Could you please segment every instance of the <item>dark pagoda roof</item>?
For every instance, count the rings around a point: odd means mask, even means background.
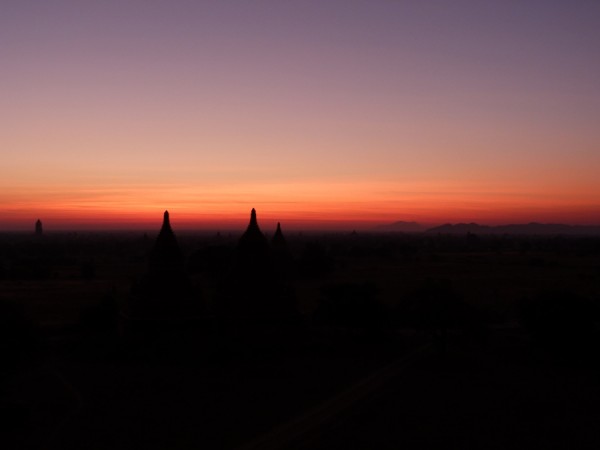
[[[38,235],[42,235],[43,233],[43,227],[42,223],[40,219],[38,219],[35,224],[35,233]]]
[[[268,242],[266,238],[259,228],[255,209],[253,208],[251,212],[251,216],[249,224],[246,230],[238,242],[238,250],[243,251],[247,251],[268,250]]]
[[[282,248],[286,247],[286,241],[281,230],[281,227],[279,222],[278,221],[276,231],[271,241],[273,248]]]
[[[174,233],[173,232],[170,223],[168,210],[164,212],[164,213],[162,226],[157,238],[151,254],[150,261],[151,266],[179,265],[183,263],[181,252]]]
[[[129,303],[129,313],[134,317],[160,319],[164,317],[183,317],[198,314],[202,309],[202,303],[194,293],[184,267],[184,258],[170,224],[169,213],[165,210],[162,226],[149,256],[148,270],[139,284],[135,287],[133,295]]]

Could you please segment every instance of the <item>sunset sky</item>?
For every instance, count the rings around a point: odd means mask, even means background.
[[[265,229],[279,221],[290,229],[330,228],[365,229],[377,224],[403,220],[425,223],[472,222],[499,224],[534,221],[600,225],[600,1],[584,1],[462,1],[381,1],[371,0],[289,1],[105,0],[101,1],[4,0],[0,1],[0,230],[31,229],[39,216],[48,230],[157,227],[168,208],[174,228],[211,229],[243,226],[254,206]]]

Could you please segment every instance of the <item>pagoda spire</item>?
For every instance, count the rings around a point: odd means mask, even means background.
[[[163,223],[155,242],[151,257],[150,265],[157,267],[167,265],[175,265],[179,266],[183,264],[183,258],[178,245],[177,240],[170,224],[169,212],[165,210],[163,217]]]
[[[277,223],[277,228],[274,234],[271,242],[274,247],[285,247],[286,243],[285,244],[285,239],[282,232],[280,222]]]
[[[169,214],[168,210],[165,210],[163,217],[163,220],[162,229],[171,229],[170,223]]]
[[[253,207],[251,211],[251,215],[249,224],[246,230],[241,237],[238,243],[238,249],[247,248],[253,250],[247,250],[252,253],[257,251],[262,252],[268,251],[268,243],[258,224],[256,211]]]
[[[258,225],[256,211],[253,207],[251,211],[251,216],[250,220],[249,227],[254,227],[258,228]]]
[[[38,235],[38,236],[43,234],[43,228],[42,223],[40,219],[38,219],[35,224],[35,234]]]

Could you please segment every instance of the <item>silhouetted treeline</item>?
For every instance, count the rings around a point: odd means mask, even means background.
[[[467,353],[477,363],[526,365],[532,371],[563,366],[586,374],[600,366],[600,237],[536,237],[468,234],[460,235],[369,233],[287,233],[284,223],[274,231],[260,228],[254,212],[245,232],[178,232],[165,213],[162,226],[148,232],[0,234],[0,348],[7,371],[3,373],[0,407],[11,416],[9,448],[52,448],[44,439],[51,435],[56,448],[85,448],[98,432],[103,446],[127,449],[142,442],[146,448],[177,448],[178,444],[200,448],[233,448],[333,396],[341,390],[422,346],[431,347],[433,361],[420,370],[437,382],[445,380],[444,367],[459,371],[468,385],[471,376],[483,376],[462,360]],[[429,389],[429,378],[406,389]],[[509,425],[514,410],[502,415]]]
[[[598,275],[591,269],[600,253],[600,237],[481,235],[469,233],[463,235],[404,234],[386,233],[307,233],[285,232],[285,228],[264,233],[259,229],[246,244],[242,235],[229,232],[199,233],[177,232],[177,269],[160,266],[156,254],[166,250],[155,249],[158,230],[142,233],[45,233],[41,235],[10,233],[0,234],[0,279],[31,282],[76,280],[103,283],[102,293],[112,292],[113,301],[120,309],[132,294],[170,298],[167,303],[185,295],[202,306],[203,314],[218,314],[223,304],[238,302],[237,308],[260,309],[256,305],[264,302],[266,312],[287,302],[303,314],[315,314],[315,323],[352,324],[351,316],[366,312],[359,320],[368,321],[374,311],[386,311],[385,324],[432,328],[440,311],[462,311],[462,315],[478,316],[465,310],[482,309],[481,320],[498,322],[520,317],[519,308],[511,305],[548,288],[547,283],[595,302],[598,294]],[[114,310],[114,306],[87,306],[89,311],[81,316],[90,318],[91,311]],[[318,287],[307,298],[297,292],[304,284]],[[453,288],[443,287],[440,280],[446,280]],[[453,316],[446,321],[456,324],[458,319]],[[468,271],[475,271],[477,276],[465,276]],[[373,286],[372,291],[365,290],[364,286]]]

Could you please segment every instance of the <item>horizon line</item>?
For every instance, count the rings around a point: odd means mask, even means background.
[[[286,222],[270,219],[263,220],[263,226],[259,218],[259,224],[263,232],[275,231],[277,223],[281,223],[282,228],[290,232],[346,232],[401,233],[413,234],[425,232],[434,228],[445,226],[470,225],[493,228],[513,226],[539,225],[546,226],[566,226],[576,228],[600,228],[600,223],[575,223],[550,221],[505,222],[492,224],[473,221],[443,222],[432,223],[400,220],[392,222],[376,222],[368,221],[369,225],[352,221],[335,220],[321,221],[309,220],[315,225],[307,227],[298,227],[298,222],[309,222],[305,219],[294,219],[291,226],[286,226]],[[54,227],[48,227],[46,222],[40,218],[33,221],[34,226],[37,220],[41,220],[45,233],[100,232],[138,232],[159,231],[162,221],[158,220],[151,224],[149,222],[137,223],[127,227],[117,221],[103,227],[91,226],[86,223],[79,223],[71,227],[60,226]],[[247,226],[246,222],[240,225],[231,223],[221,227],[208,225],[205,221],[205,226],[191,225],[187,220],[179,227],[176,222],[171,224],[175,231],[187,233],[193,232],[212,233],[228,233],[243,232]],[[0,226],[0,233],[34,233],[34,227],[28,225],[6,228]],[[414,224],[422,228],[418,230],[404,230],[382,229],[382,227],[390,227],[397,223]],[[270,224],[264,227],[264,222],[268,222]],[[329,226],[323,224],[329,222]]]

